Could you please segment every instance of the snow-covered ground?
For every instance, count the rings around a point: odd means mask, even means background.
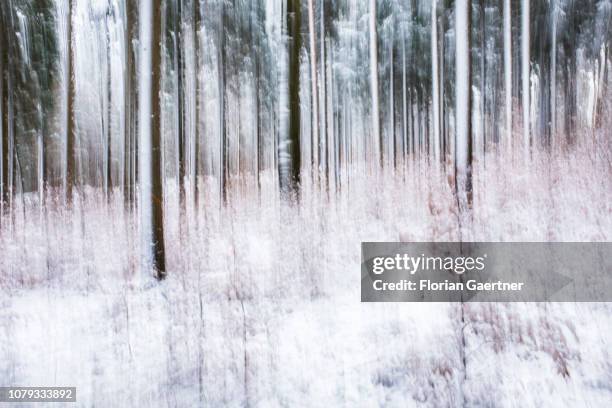
[[[77,406],[259,406],[263,407],[380,406],[522,406],[607,406],[612,399],[612,305],[592,303],[493,304],[409,303],[388,304],[360,303],[360,241],[453,241],[459,238],[456,204],[446,177],[438,176],[423,163],[414,163],[407,170],[370,175],[357,167],[338,193],[322,194],[305,185],[299,206],[280,202],[268,177],[261,195],[237,184],[229,207],[221,207],[210,183],[197,214],[191,209],[180,225],[172,192],[168,197],[167,222],[168,279],[158,284],[141,266],[134,215],[126,215],[119,197],[107,207],[95,192],[89,192],[71,213],[61,210],[42,213],[32,205],[16,209],[12,230],[4,229],[0,237],[0,385],[46,385],[77,386]],[[555,155],[534,154],[533,164],[511,163],[495,157],[477,165],[473,217],[462,220],[464,241],[609,241],[612,237],[612,187],[609,155],[592,155],[580,148],[576,153]]]

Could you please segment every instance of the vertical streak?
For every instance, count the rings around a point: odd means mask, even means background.
[[[471,150],[471,82],[470,39],[470,0],[457,0],[455,4],[456,32],[456,131],[455,158],[455,165],[457,198],[460,205],[470,204],[471,180],[470,174]]]
[[[143,246],[143,254],[145,258],[145,265],[152,261],[154,266],[157,270],[157,277],[162,279],[165,275],[165,261],[163,231],[163,187],[161,159],[160,98],[161,64],[161,11],[159,7],[154,7],[153,0],[141,0],[139,6],[142,24],[139,24],[140,38],[140,56],[139,123],[139,155],[138,159],[140,182],[140,209]]]
[[[313,174],[318,174],[318,167],[319,121],[318,116],[318,98],[317,69],[316,46],[316,36],[314,27],[315,21],[313,0],[308,0],[308,18],[310,55],[312,106],[312,136],[311,157],[313,169],[316,169]]]
[[[523,133],[523,146],[525,155],[524,159],[527,160],[530,146],[530,78],[530,15],[530,0],[522,0],[521,9],[521,65],[522,95]]]
[[[382,165],[382,146],[380,138],[380,125],[379,108],[378,85],[378,53],[377,44],[376,21],[376,0],[370,0],[370,17],[369,21],[370,41],[370,78],[372,110],[372,133],[374,149],[374,154],[378,156],[380,165]]]
[[[504,0],[503,7],[503,19],[504,41],[504,82],[505,104],[505,117],[506,135],[505,133],[507,147],[510,147],[512,143],[512,55],[511,10],[511,5],[510,0]]]
[[[432,3],[431,18],[432,32],[431,47],[432,69],[432,93],[433,133],[432,137],[433,141],[434,161],[437,165],[439,161],[440,122],[439,115],[439,87],[438,64],[437,31],[437,0],[433,0]]]
[[[553,4],[552,9],[552,40],[550,76],[551,85],[550,96],[551,122],[551,144],[552,144],[556,135],[556,66],[557,28],[557,0],[552,0]]]

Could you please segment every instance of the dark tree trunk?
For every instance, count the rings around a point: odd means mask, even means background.
[[[66,199],[68,204],[72,204],[73,194],[73,189],[76,184],[76,170],[75,129],[74,101],[76,93],[75,82],[73,77],[74,59],[74,48],[72,38],[72,17],[74,6],[74,0],[69,0],[69,6],[67,30],[68,50],[68,60],[66,68],[67,72],[66,77],[68,82],[67,109],[66,150]]]
[[[161,79],[162,57],[161,53],[162,43],[162,27],[161,8],[156,5],[152,5],[153,13],[152,42],[151,46],[152,54],[152,88],[151,97],[152,115],[151,120],[152,124],[151,129],[151,164],[152,207],[153,235],[153,255],[158,279],[163,279],[166,275],[165,245],[164,236],[164,213],[163,209],[164,203],[162,155],[161,122]]]
[[[184,125],[185,120],[184,107],[185,94],[184,87],[184,74],[183,51],[182,6],[182,0],[176,0],[176,7],[174,11],[174,22],[175,40],[174,44],[175,48],[176,62],[175,66],[178,92],[177,93],[178,129],[178,171],[179,197],[181,212],[186,204],[186,192],[185,188],[186,166],[186,141]]]
[[[131,88],[137,84],[136,72],[133,55],[133,40],[135,36],[135,11],[136,7],[135,0],[126,0],[125,7],[126,5],[125,14],[126,20],[124,29],[125,31],[125,57],[126,65],[124,68],[124,110],[125,114],[124,121],[124,159],[123,189],[126,208],[128,208],[133,201],[133,194],[134,190],[133,179],[133,169],[135,164],[132,158],[132,153],[135,146],[133,135],[137,134],[136,121],[137,115],[134,115],[137,98],[135,98],[136,92]]]
[[[472,178],[473,164],[473,138],[472,109],[472,105],[473,97],[472,92],[473,72],[473,65],[471,59],[471,54],[472,44],[470,35],[469,34],[467,39],[468,59],[468,103],[467,132],[467,154],[466,185],[466,192],[468,208],[471,209],[473,201],[473,182]],[[472,12],[471,1],[468,1],[467,12],[467,32],[472,33]]]
[[[289,38],[289,60],[288,75],[289,109],[289,153],[291,158],[289,178],[289,184],[283,188],[287,191],[291,190],[297,193],[299,188],[301,163],[300,140],[300,100],[299,96],[300,86],[300,60],[301,38],[301,6],[299,0],[288,0],[287,7],[287,31]]]
[[[219,106],[220,112],[219,116],[220,124],[220,175],[222,203],[227,205],[228,199],[229,171],[228,162],[228,143],[226,131],[226,116],[227,112],[226,106],[226,63],[225,36],[226,16],[224,2],[223,0],[220,6],[219,29],[218,64],[219,83],[218,86],[220,99]]]
[[[110,22],[112,10],[112,5],[109,0],[106,18],[106,29],[107,51],[106,55],[107,61],[107,92],[106,99],[107,103],[106,122],[106,135],[107,145],[106,160],[107,168],[105,169],[106,173],[107,189],[107,199],[110,199],[113,190],[112,167],[112,133],[111,129],[112,107],[112,84],[111,61],[111,51]]]
[[[195,133],[194,135],[193,146],[194,152],[192,153],[193,161],[193,178],[191,181],[191,192],[193,193],[194,207],[198,208],[199,191],[198,184],[198,170],[200,157],[199,128],[199,108],[200,96],[198,79],[199,73],[199,60],[198,51],[200,47],[198,34],[201,22],[200,17],[200,0],[192,0],[192,5],[193,19],[192,24],[194,47],[193,55],[194,53],[194,79],[193,83],[196,88],[195,91],[195,106],[194,119],[195,123],[194,128]]]

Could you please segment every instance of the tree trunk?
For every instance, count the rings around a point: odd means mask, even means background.
[[[444,9],[446,6],[443,1],[443,9],[442,16],[440,19],[439,33],[438,38],[440,43],[439,48],[440,61],[438,65],[439,79],[439,99],[438,108],[439,115],[438,122],[439,120],[440,144],[440,155],[442,163],[446,162],[447,147],[448,143],[446,138],[447,132],[447,109],[445,109],[445,79],[444,75],[445,71],[445,45],[444,41],[445,33],[445,14]]]
[[[74,46],[72,36],[72,20],[74,5],[74,0],[68,0],[68,7],[67,39],[68,43],[68,60],[66,64],[66,78],[68,90],[67,93],[67,107],[66,112],[67,118],[66,137],[66,174],[65,179],[66,199],[69,206],[73,201],[73,189],[76,184],[76,175],[75,124],[74,101],[76,93],[73,71],[74,67]]]
[[[153,4],[153,0],[140,0],[140,13],[142,24],[140,24],[140,79],[141,83],[139,97],[140,118],[139,137],[139,153],[141,202],[142,226],[144,230],[145,247],[151,248],[147,252],[151,259],[158,279],[163,279],[166,275],[163,208],[164,204],[163,185],[161,124],[161,49],[162,45],[161,26],[161,8]]]
[[[383,159],[382,144],[380,128],[379,96],[378,83],[378,57],[376,23],[376,0],[370,0],[370,17],[369,21],[370,41],[370,78],[372,110],[372,132],[374,151],[374,155],[379,157],[378,158],[381,167],[383,164]]]
[[[522,0],[521,7],[521,70],[522,92],[523,135],[524,160],[528,160],[530,146],[530,20],[530,0]]]
[[[282,183],[281,188],[285,193],[292,191],[298,195],[299,191],[301,162],[300,139],[300,100],[299,96],[300,84],[300,60],[301,38],[301,8],[299,0],[287,0],[287,33],[289,37],[288,85],[289,121],[288,127],[289,131],[288,143],[289,143],[288,151],[290,159],[290,168],[288,176],[287,184]]]
[[[456,122],[455,165],[455,188],[460,211],[471,209],[472,199],[472,176],[471,172],[472,162],[471,90],[471,61],[470,56],[471,8],[470,0],[457,0],[455,4],[456,33]]]
[[[437,0],[432,0],[431,19],[431,47],[432,69],[432,99],[433,141],[434,161],[437,167],[439,162],[440,140],[440,118],[439,111],[440,107],[439,102],[440,92],[438,65],[438,46],[437,23]]]
[[[107,199],[110,199],[113,190],[112,169],[112,133],[111,129],[112,117],[112,83],[111,60],[111,46],[110,21],[112,10],[112,4],[109,0],[106,18],[106,55],[107,61],[106,95],[106,139],[107,143],[106,148],[106,165],[105,174]]]
[[[405,35],[402,29],[402,125],[403,123],[402,132],[403,130],[402,139],[402,147],[403,159],[405,162],[408,152],[408,127],[407,104],[407,98],[406,75],[406,63],[405,40]]]
[[[199,58],[198,51],[200,47],[199,38],[199,30],[201,22],[200,17],[200,0],[192,0],[192,6],[193,43],[193,76],[194,74],[193,82],[194,112],[193,116],[194,124],[193,126],[194,130],[193,139],[191,142],[191,161],[190,188],[194,205],[197,210],[198,206],[198,198],[199,194],[198,183],[198,162],[200,158],[199,145],[199,119],[200,115],[199,110],[200,95],[199,88]]]
[[[316,44],[316,36],[314,27],[315,23],[314,6],[314,0],[308,0],[308,19],[310,56],[311,80],[311,97],[312,101],[311,105],[312,115],[312,129],[311,152],[311,164],[313,171],[313,176],[317,179],[319,170],[318,166],[319,134],[318,90],[317,71]]]
[[[218,71],[219,79],[218,83],[219,103],[219,127],[220,151],[219,166],[220,192],[223,204],[227,204],[228,196],[227,197],[229,180],[228,154],[226,128],[226,100],[225,96],[226,92],[226,76],[225,53],[225,9],[224,2],[221,2],[219,13],[219,36],[218,57]]]
[[[177,87],[177,99],[176,103],[177,115],[178,168],[179,207],[183,213],[186,203],[186,191],[185,187],[186,167],[186,134],[184,125],[185,123],[185,110],[184,106],[185,102],[184,77],[183,40],[182,13],[182,0],[176,0],[174,14],[174,21],[175,39],[174,43],[175,49],[175,71]]]
[[[9,153],[8,98],[8,40],[6,40],[4,28],[7,27],[3,17],[0,21],[3,25],[0,28],[0,118],[1,122],[0,131],[0,227],[2,224],[2,220],[5,210],[8,206],[10,190],[8,175],[9,175],[8,162],[9,164]]]
[[[389,47],[390,60],[389,63],[389,73],[390,77],[389,86],[389,135],[390,157],[392,161],[394,168],[397,168],[397,161],[395,139],[395,124],[394,115],[395,111],[394,88],[394,48],[393,39],[391,39]]]
[[[477,153],[482,154],[482,158],[484,161],[484,156],[486,152],[487,136],[487,129],[486,112],[487,100],[486,77],[486,68],[487,70],[486,61],[486,13],[485,0],[480,0],[480,12],[481,50],[481,76],[480,97],[481,99],[480,103],[481,107],[480,111],[481,131],[480,142],[482,145],[482,150]]]
[[[321,12],[320,23],[320,41],[321,77],[321,81],[320,85],[321,89],[320,93],[321,111],[322,116],[320,119],[321,124],[320,129],[321,129],[320,136],[321,141],[319,154],[320,166],[325,179],[325,189],[328,194],[329,192],[329,169],[328,156],[329,134],[328,125],[327,88],[326,59],[325,42],[326,44],[325,18],[325,1],[322,0],[320,8]]]
[[[552,30],[551,37],[552,35],[551,56],[550,81],[550,99],[551,121],[551,148],[554,143],[557,131],[556,122],[556,70],[557,56],[556,52],[557,44],[557,0],[552,0]]]
[[[133,59],[133,48],[132,41],[134,37],[134,26],[133,22],[134,14],[134,0],[126,0],[124,12],[125,16],[124,35],[124,56],[125,64],[123,73],[124,89],[124,138],[123,159],[124,163],[123,182],[123,192],[126,208],[128,208],[133,199],[132,170],[134,164],[131,159],[132,155],[134,130],[132,127],[133,114],[134,110],[132,101],[133,95],[132,85],[137,82],[132,80],[135,75]]]
[[[504,82],[505,104],[505,125],[506,129],[505,136],[505,142],[510,149],[512,142],[512,37],[511,14],[511,0],[504,0],[503,7],[504,55]]]

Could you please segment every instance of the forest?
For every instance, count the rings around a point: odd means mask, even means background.
[[[0,377],[16,383],[47,383],[43,366],[55,367],[54,382],[77,384],[83,404],[174,406],[292,406],[307,398],[315,406],[364,402],[368,406],[498,406],[497,399],[524,392],[534,406],[562,406],[588,401],[595,407],[612,396],[608,343],[612,327],[608,304],[357,305],[360,241],[609,241],[612,237],[612,0],[1,0],[0,9],[0,356]],[[397,359],[379,348],[383,344],[402,354]],[[491,374],[493,360],[507,367]]]
[[[296,199],[305,184],[334,194],[349,185],[361,165],[370,173],[382,170],[405,171],[408,162],[423,158],[430,167],[451,175],[459,206],[464,213],[471,205],[473,160],[485,162],[488,154],[515,152],[514,160],[529,160],[531,149],[567,148],[604,127],[609,78],[610,6],[609,1],[522,1],[434,2],[402,1],[288,1],[264,2],[169,0],[159,3],[143,1],[8,0],[2,7],[2,189],[3,215],[33,199],[40,208],[70,205],[86,186],[102,191],[106,198],[121,195],[128,211],[140,210],[139,224],[160,277],[165,276],[164,241],[164,203],[177,199],[181,214],[200,207],[212,193],[225,206],[236,187],[261,190],[261,177],[269,177],[283,199]],[[218,187],[203,191],[213,178]],[[179,194],[170,199],[170,183]]]

